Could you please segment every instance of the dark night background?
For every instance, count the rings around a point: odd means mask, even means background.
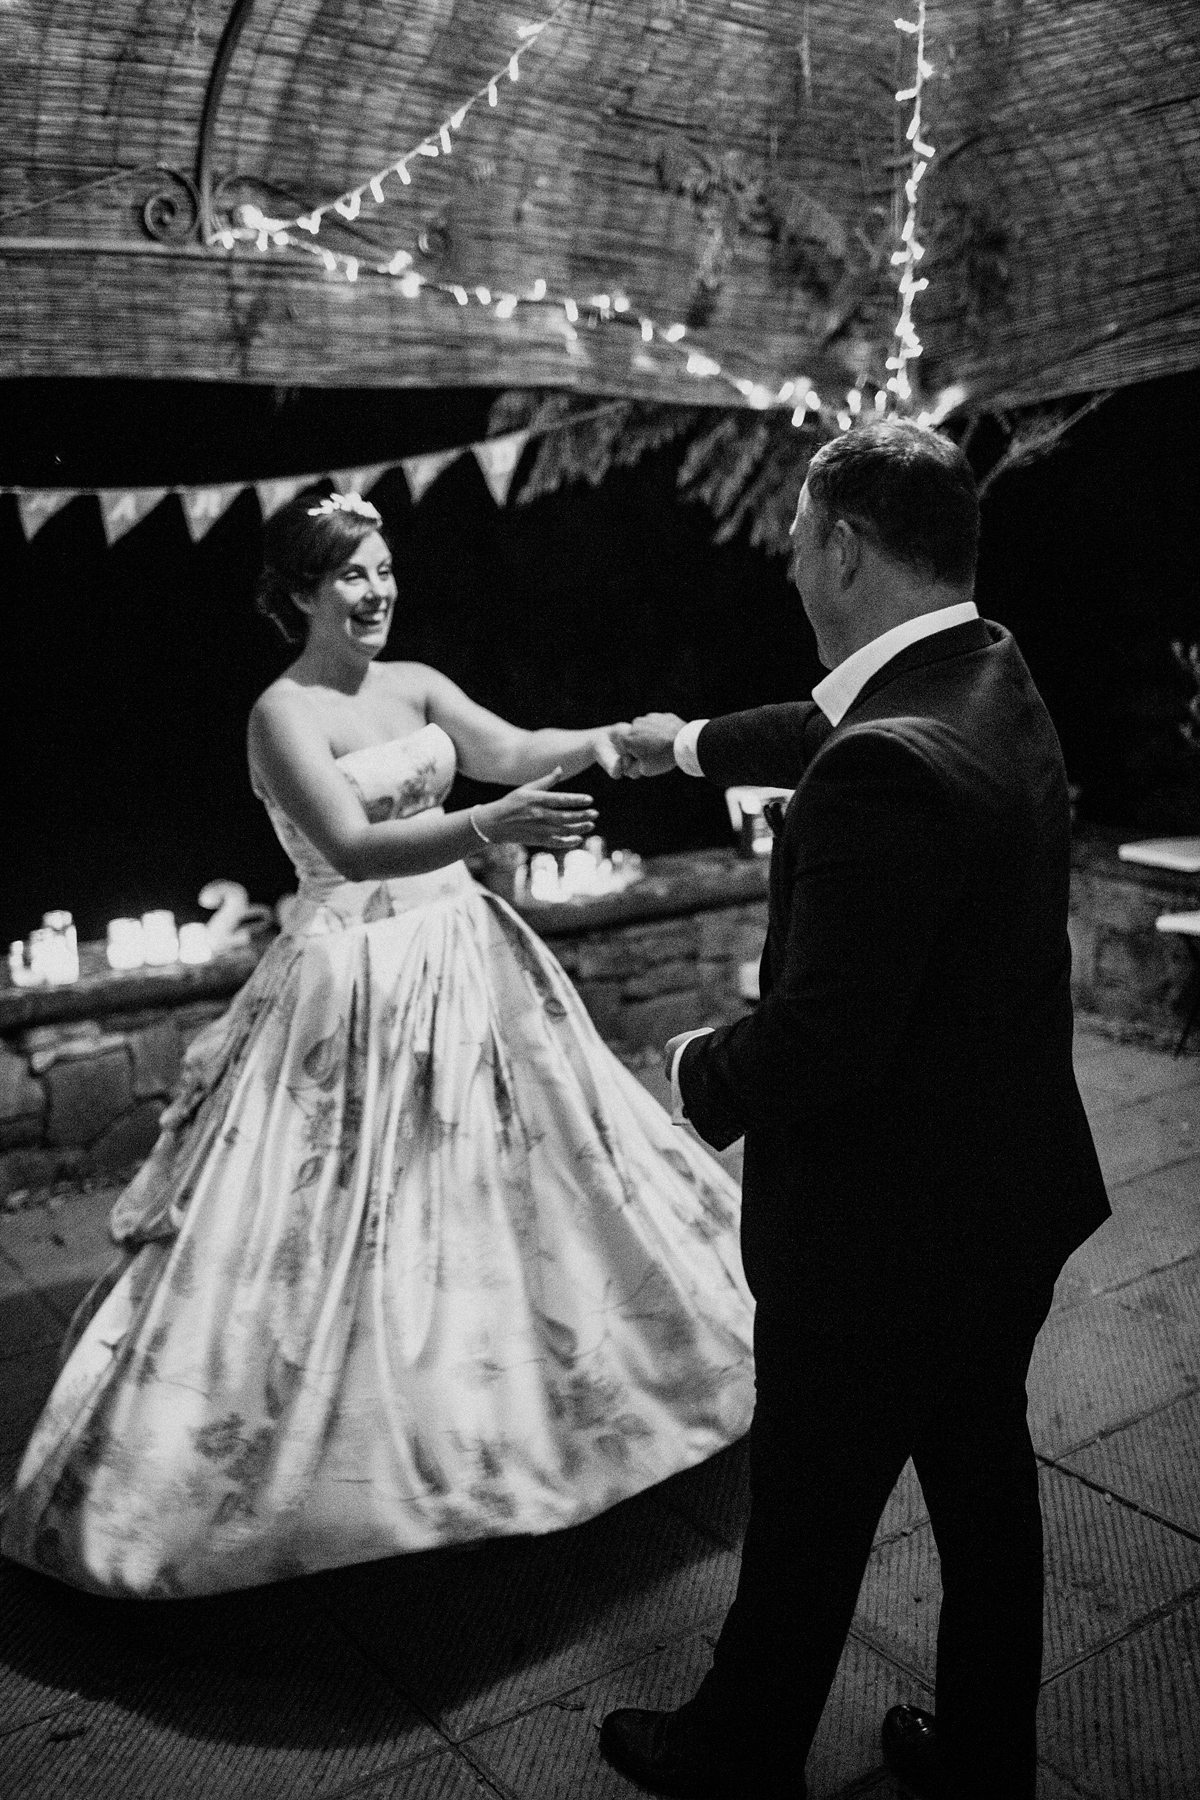
[[[0,919],[4,940],[27,933],[49,907],[69,907],[84,938],[102,935],[106,918],[167,904],[182,918],[204,916],[194,899],[205,880],[230,876],[267,901],[291,887],[291,871],[247,782],[242,738],[249,704],[286,661],[287,649],[250,607],[262,532],[256,498],[247,492],[197,546],[171,499],[108,550],[94,500],[76,500],[25,544],[13,497],[0,498],[0,558],[5,571],[3,872]],[[673,484],[680,451],[666,450],[592,488],[580,484],[527,506],[495,507],[473,458],[463,457],[412,509],[398,469],[373,494],[395,536],[401,596],[388,654],[434,663],[483,703],[521,724],[595,724],[658,707],[693,716],[806,694],[822,671],[784,563],[737,543],[716,548],[707,510],[680,502]],[[1081,787],[1080,818],[1140,832],[1200,831],[1200,757],[1190,757],[1176,730],[1193,689],[1172,662],[1171,639],[1200,639],[1193,543],[1200,374],[1125,390],[1081,423],[1050,458],[1002,477],[985,501],[980,610],[1014,629],[1059,728],[1071,777]],[[364,464],[481,438],[492,394],[250,389],[212,385],[26,381],[4,384],[0,483],[72,486],[220,481]],[[651,853],[730,841],[722,795],[677,773],[653,783],[614,784],[591,777],[608,841]],[[993,426],[975,437],[971,456],[982,472],[1003,442]],[[450,804],[483,791],[462,782]]]

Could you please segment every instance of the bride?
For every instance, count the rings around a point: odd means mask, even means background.
[[[120,1595],[194,1596],[492,1534],[548,1532],[577,1522],[712,1454],[747,1431],[753,1404],[752,1305],[739,1262],[737,1188],[607,1050],[557,961],[509,905],[472,882],[461,858],[481,840],[569,848],[594,821],[590,797],[553,786],[596,762],[615,775],[621,760],[610,729],[521,731],[485,710],[431,667],[376,660],[387,640],[398,588],[378,512],[357,495],[301,496],[269,522],[259,604],[300,652],[252,709],[247,740],[252,783],[298,873],[299,890],[283,930],[227,1013],[196,1038],[153,1154],[115,1206],[111,1226],[126,1259],[75,1341],[22,1461],[3,1521],[3,1552],[80,1587]],[[512,790],[496,800],[449,814],[441,806],[457,769]]]

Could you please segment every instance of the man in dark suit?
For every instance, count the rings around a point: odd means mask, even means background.
[[[1069,805],[1060,744],[1012,636],[980,618],[972,601],[979,507],[969,465],[950,440],[905,422],[883,422],[849,431],[814,456],[792,528],[793,574],[829,674],[807,701],[692,723],[657,713],[636,722],[627,739],[628,773],[653,774],[677,765],[718,783],[795,786],[775,839],[759,1007],[730,1027],[671,1040],[667,1061],[688,1119],[718,1149],[745,1133],[742,1248],[756,1303],[757,1406],[750,1437],[752,1503],[737,1594],[699,1694],[674,1714],[625,1709],[604,1720],[600,1745],[614,1764],[652,1790],[674,1795],[803,1795],[803,1766],[840,1658],[881,1510],[908,1457],[915,1462],[942,1563],[935,1715],[896,1707],[884,1722],[884,1759],[918,1793],[964,1800],[1033,1800],[1042,1634],[1042,1529],[1024,1380],[1061,1263],[1108,1215],[1106,1195],[1073,1072],[1068,936]]]

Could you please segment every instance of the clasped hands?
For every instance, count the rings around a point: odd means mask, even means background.
[[[630,724],[623,723],[607,728],[597,746],[597,760],[611,778],[636,779],[664,774],[675,767],[674,741],[685,721],[674,713],[652,712],[638,717]]]

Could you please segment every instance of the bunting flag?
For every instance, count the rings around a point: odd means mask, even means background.
[[[115,488],[40,488],[0,487],[0,492],[15,495],[21,525],[28,541],[70,501],[83,494],[97,498],[107,542],[112,546],[171,494],[178,497],[191,539],[198,543],[246,489],[254,489],[264,520],[269,518],[303,490],[328,480],[339,493],[368,493],[387,472],[401,468],[414,506],[441,474],[470,450],[497,505],[505,506],[523,450],[531,437],[576,426],[580,422],[577,414],[547,424],[534,432],[523,430],[422,455],[324,472],[206,485]],[[608,401],[599,410],[604,412],[621,403]]]
[[[218,486],[181,490],[179,495],[188,529],[194,542],[198,542],[219,519],[248,484],[242,483],[226,483]]]
[[[471,445],[472,451],[494,499],[499,507],[505,504],[512,480],[529,435],[527,431],[518,431]]]
[[[70,489],[42,489],[17,491],[18,511],[22,527],[27,540],[32,540],[38,530],[52,517],[76,497],[78,490]]]
[[[403,459],[401,465],[413,503],[418,503],[423,495],[436,479],[464,453],[466,446],[421,456]]]
[[[265,480],[254,483],[264,519],[268,519],[316,478],[306,475]]]
[[[366,496],[386,472],[396,465],[390,461],[362,467],[346,469],[333,472],[330,477],[336,490],[343,494],[354,492]]]
[[[102,523],[107,543],[111,547],[153,509],[170,490],[163,488],[102,490],[98,494]]]

